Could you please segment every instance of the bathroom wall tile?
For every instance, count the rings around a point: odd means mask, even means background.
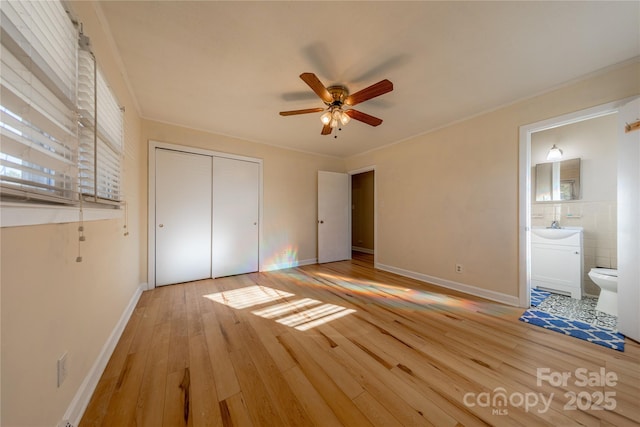
[[[583,259],[585,260],[585,264],[588,258],[593,260],[593,262],[595,262],[596,254],[596,248],[586,246],[583,246]]]
[[[611,268],[611,258],[609,257],[596,257],[596,266],[598,267],[607,268]]]

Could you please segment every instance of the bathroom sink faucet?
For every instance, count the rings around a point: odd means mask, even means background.
[[[559,221],[555,220],[553,221],[552,222],[550,228],[555,229],[560,229],[561,227],[559,223]]]

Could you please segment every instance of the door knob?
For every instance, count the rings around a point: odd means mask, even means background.
[[[159,228],[163,228],[165,226],[163,224],[159,224]]]
[[[325,222],[322,220],[320,220],[319,223],[322,224]]]

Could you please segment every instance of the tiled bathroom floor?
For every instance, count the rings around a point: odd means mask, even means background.
[[[596,326],[616,331],[617,321],[617,317],[596,310],[598,298],[585,296],[581,301],[567,296],[551,293],[548,297],[543,300],[537,305],[536,309],[542,311],[559,316],[570,319],[578,320]]]

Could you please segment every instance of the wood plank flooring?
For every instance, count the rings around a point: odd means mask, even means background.
[[[523,310],[474,298],[372,268],[371,256],[359,255],[348,261],[174,285],[144,292],[107,366],[79,426],[403,426],[540,426],[640,426],[640,344],[627,340],[624,354],[518,321]],[[565,383],[539,379],[536,372],[545,367],[552,380],[570,374]],[[586,375],[592,382],[584,386],[580,380]]]

